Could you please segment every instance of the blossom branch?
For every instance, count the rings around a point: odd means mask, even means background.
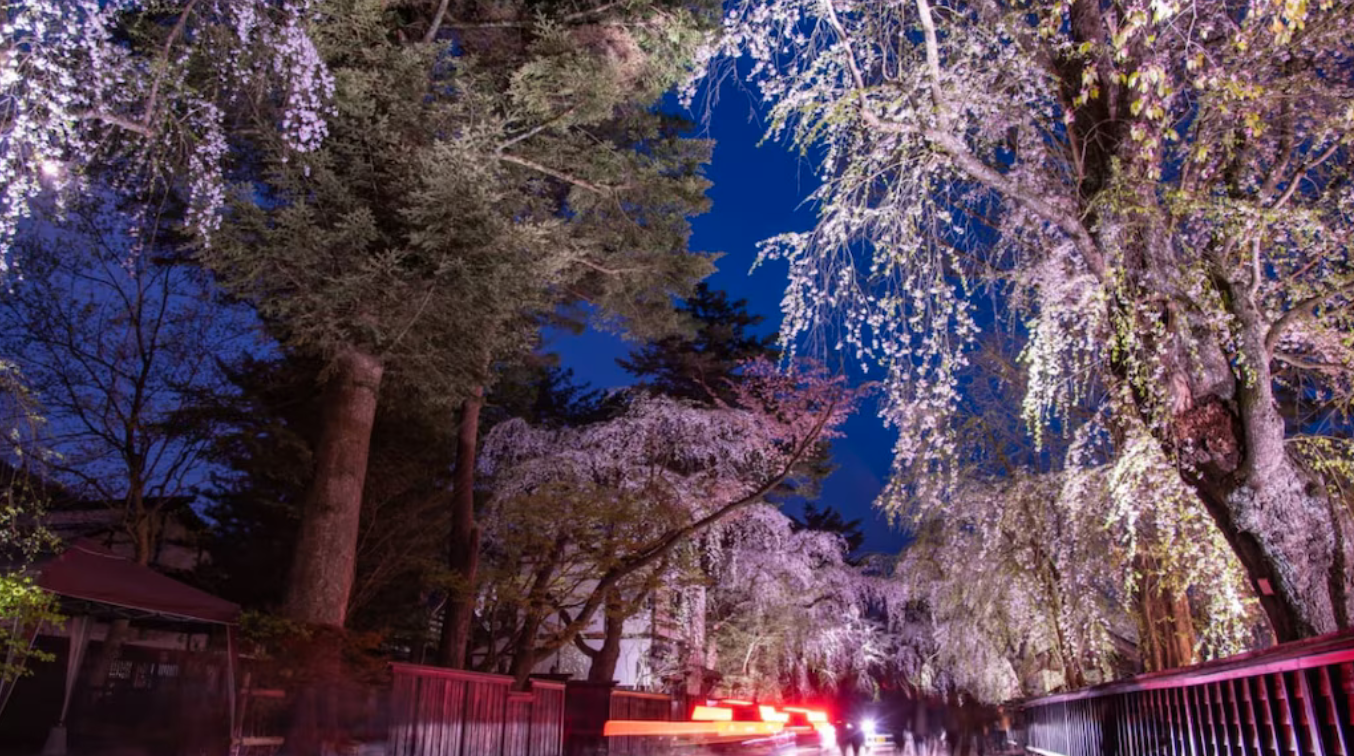
[[[144,123],[103,111],[94,110],[75,113],[75,117],[81,120],[96,120],[149,138],[153,133],[149,126]]]
[[[423,38],[423,43],[428,44],[434,42],[442,24],[449,5],[449,0],[441,0],[428,29]]]
[[[601,604],[601,598],[605,592],[626,577],[660,560],[678,544],[691,536],[699,533],[736,511],[759,501],[778,487],[808,455],[827,426],[838,414],[839,401],[833,400],[819,416],[812,427],[778,471],[753,490],[692,523],[674,530],[645,550],[608,571],[598,582],[593,594],[583,606],[574,622],[578,629],[585,627]]]
[[[885,133],[902,134],[919,134],[951,157],[957,167],[971,178],[1021,204],[1071,238],[1092,272],[1101,280],[1105,279],[1106,265],[1103,256],[1083,225],[1049,200],[1018,184],[980,160],[956,137],[946,128],[949,120],[941,85],[939,54],[935,25],[928,0],[916,0],[923,27],[931,95],[941,128],[918,130],[910,125],[882,119],[869,108],[866,99],[867,87],[858,65],[850,37],[841,23],[832,0],[824,0],[825,15],[829,25],[839,37],[845,49],[849,72],[857,90],[857,104],[863,120],[872,128]]]
[[[1326,293],[1315,295],[1301,301],[1287,311],[1273,323],[1266,334],[1264,343],[1268,356],[1273,358],[1279,341],[1286,330],[1296,323],[1314,316],[1317,308],[1332,297],[1354,292],[1354,281],[1350,281]]]
[[[1332,144],[1320,155],[1303,166],[1293,177],[1284,193],[1277,199],[1271,209],[1277,210],[1282,208],[1294,194],[1304,176],[1321,165],[1338,151],[1342,142],[1338,140]]]

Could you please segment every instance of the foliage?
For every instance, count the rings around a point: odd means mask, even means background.
[[[196,422],[196,415],[207,415],[224,430],[215,437],[211,457],[224,468],[215,478],[208,513],[216,523],[209,548],[212,557],[202,576],[212,589],[252,609],[265,610],[280,606],[285,586],[275,577],[288,571],[305,490],[312,476],[312,455],[319,431],[319,362],[289,353],[273,359],[243,358],[227,370],[234,392],[209,398],[182,421]],[[440,556],[447,529],[445,495],[453,447],[448,419],[395,392],[379,410],[373,432],[370,471],[364,488],[355,585],[349,607],[354,631],[376,631],[395,636],[427,632],[426,597],[441,578]]]
[[[764,244],[763,257],[789,261],[783,337],[852,351],[864,368],[883,371],[885,421],[899,429],[893,482],[879,503],[896,514],[952,500],[972,451],[957,432],[965,395],[960,377],[978,334],[991,321],[1008,334],[1025,330],[1023,415],[1036,441],[1092,421],[1116,439],[1143,426],[1229,539],[1255,539],[1258,549],[1238,551],[1250,578],[1273,584],[1261,600],[1281,639],[1321,632],[1349,623],[1351,517],[1331,507],[1283,441],[1293,430],[1273,405],[1297,400],[1322,434],[1338,435],[1351,387],[1350,141],[1354,126],[1347,69],[1352,8],[1344,3],[1100,2],[910,2],[899,4],[749,0],[728,8],[721,39],[707,51],[710,66],[747,58],[749,77],[771,109],[770,138],[786,138],[823,165],[815,230],[778,236]],[[1113,456],[1142,452],[1144,446],[1110,446]],[[1145,502],[1124,500],[1117,507],[1136,512]]]
[[[1145,432],[1126,442],[1131,451],[1111,465],[970,481],[955,491],[943,513],[931,515],[917,528],[918,540],[904,554],[897,570],[907,598],[926,608],[936,647],[936,663],[947,671],[952,685],[981,701],[996,702],[1109,679],[1131,665],[1118,658],[1123,644],[1136,638],[1146,653],[1138,625],[1143,591],[1151,589],[1191,597],[1199,616],[1197,658],[1210,659],[1246,651],[1255,643],[1259,609],[1247,587],[1243,569],[1191,491],[1187,490]],[[1156,500],[1157,506],[1123,507],[1119,502]]]
[[[0,359],[0,430],[3,434],[3,447],[7,458],[3,462],[3,497],[0,501],[0,559],[9,564],[24,564],[54,545],[52,535],[41,526],[41,518],[48,504],[49,492],[38,472],[54,455],[42,442],[46,420],[39,402],[19,366],[13,362]]]
[[[185,222],[206,244],[218,225],[225,200],[228,115],[243,100],[270,112],[268,127],[296,152],[312,151],[324,138],[334,84],[308,32],[315,0],[13,0],[4,3],[0,34],[0,178],[0,269],[12,264],[11,245],[19,226],[48,190],[55,193],[58,203],[101,186],[130,194],[178,191],[187,210]],[[144,207],[123,230],[138,237],[155,211]]]
[[[819,506],[811,502],[805,504],[802,519],[792,517],[793,526],[798,530],[820,531],[835,534],[843,539],[848,555],[857,551],[863,544],[865,536],[861,529],[861,519],[845,520],[839,511],[829,506]]]
[[[339,0],[326,4],[313,32],[335,82],[334,109],[323,146],[302,156],[264,129],[246,143],[251,182],[237,187],[231,218],[203,259],[224,275],[228,288],[254,303],[283,343],[324,359],[351,347],[380,358],[396,381],[418,390],[432,403],[455,403],[491,377],[490,366],[529,353],[540,321],[555,317],[559,306],[585,301],[634,330],[668,328],[670,297],[710,270],[706,257],[686,252],[687,217],[707,206],[699,165],[708,157],[708,144],[677,137],[675,121],[647,110],[649,92],[617,87],[614,77],[633,64],[636,75],[653,76],[657,58],[636,47],[634,60],[617,60],[603,41],[544,17],[509,33],[447,26],[448,39],[409,40],[399,29],[433,23],[426,10],[367,0]],[[633,30],[621,19],[613,28],[621,40],[653,31],[634,18]],[[501,12],[528,17],[526,8],[503,7]],[[485,33],[502,43],[480,49]],[[584,77],[564,87],[559,76]]]
[[[748,332],[761,324],[763,317],[746,312],[746,300],[729,301],[726,293],[701,282],[693,295],[683,300],[677,311],[695,327],[694,334],[669,335],[645,344],[617,362],[638,379],[637,389],[711,406],[736,402],[737,385],[744,380],[743,367],[754,360],[775,360],[780,354],[773,335],[758,335]],[[775,495],[781,498],[811,499],[818,494],[820,484],[832,471],[829,443],[822,442]]]
[[[16,678],[33,673],[28,666],[29,660],[51,662],[55,656],[36,648],[32,644],[39,626],[44,623],[57,624],[65,619],[58,613],[58,601],[56,596],[34,585],[30,578],[18,573],[0,575],[0,619],[0,650],[4,651],[0,659],[0,683],[12,683]]]
[[[627,491],[601,485],[572,482],[546,484],[526,494],[492,500],[482,518],[485,530],[482,560],[480,614],[487,631],[488,648],[478,667],[491,672],[508,659],[557,651],[578,638],[573,622],[586,607],[598,578],[623,565],[623,561],[687,520],[684,510],[673,501],[641,491]],[[632,615],[648,595],[678,572],[671,559],[664,559],[621,578],[614,590]]]
[[[12,362],[0,360],[0,398],[3,402],[4,445],[8,459],[4,463],[3,490],[0,502],[0,605],[0,685],[11,683],[18,677],[29,673],[28,660],[51,661],[53,657],[33,647],[34,633],[41,624],[61,622],[56,597],[37,587],[23,571],[30,561],[55,546],[53,536],[40,525],[47,502],[46,486],[33,472],[32,465],[41,465],[50,455],[38,441],[43,421],[39,406],[19,368]]]
[[[637,396],[620,416],[581,427],[532,427],[521,421],[505,421],[487,436],[481,454],[481,468],[491,482],[492,498],[486,513],[491,553],[512,556],[503,561],[510,579],[526,566],[555,565],[545,578],[573,582],[568,591],[555,586],[527,595],[535,605],[551,597],[557,608],[541,617],[545,640],[537,645],[548,652],[569,643],[603,606],[608,590],[660,575],[674,563],[676,549],[729,515],[755,503],[778,486],[822,438],[832,436],[852,405],[853,394],[841,381],[808,364],[792,375],[781,373],[768,363],[753,361],[744,370],[747,379],[736,387],[737,405],[702,407],[662,397]],[[543,530],[523,518],[553,517],[554,526]],[[567,557],[584,563],[576,570],[562,568]],[[529,539],[530,558],[522,549],[522,539]],[[522,577],[540,584],[535,574]]]
[[[702,539],[701,557],[706,573],[705,664],[720,673],[723,693],[774,701],[834,689],[841,685],[867,687],[888,650],[887,627],[871,615],[871,605],[877,597],[878,580],[846,561],[847,545],[838,533],[802,528],[771,505],[757,504],[719,524]]]
[[[774,335],[756,336],[746,331],[761,324],[764,318],[747,313],[745,300],[729,301],[725,292],[711,288],[707,283],[699,283],[694,294],[682,302],[678,312],[691,320],[695,328],[694,336],[671,335],[646,344],[618,362],[628,372],[640,379],[639,387],[666,396],[705,403],[731,399],[731,385],[737,378],[737,368],[749,360],[760,358],[774,359],[777,353]]]

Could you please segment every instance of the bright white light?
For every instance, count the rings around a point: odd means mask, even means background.
[[[863,731],[867,737],[871,737],[875,735],[877,729],[875,720],[867,719],[862,721],[862,725],[861,726]]]
[[[60,176],[63,167],[60,162],[53,160],[44,160],[40,167],[41,174],[50,179],[54,179]]]

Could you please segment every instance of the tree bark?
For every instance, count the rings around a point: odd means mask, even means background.
[[[612,589],[608,592],[604,622],[604,635],[601,647],[592,657],[587,678],[589,682],[610,682],[614,680],[617,666],[619,661],[624,628],[625,618],[619,589]]]
[[[452,511],[449,545],[449,566],[457,581],[457,588],[448,596],[439,645],[439,661],[442,666],[457,669],[466,669],[475,601],[475,584],[478,569],[480,531],[474,520],[474,483],[480,413],[483,405],[483,388],[477,387],[461,406],[457,437],[457,453],[451,503]]]
[[[1124,84],[1107,84],[1104,94],[1077,105],[1070,95],[1081,90],[1084,65],[1096,65],[1102,77],[1114,67],[1127,71],[1139,61],[1109,66],[1109,58],[1087,62],[1076,56],[1060,62],[1065,106],[1075,115],[1068,138],[1081,148],[1081,218],[1065,230],[1078,243],[1090,269],[1099,274],[1113,249],[1122,252],[1127,299],[1138,304],[1151,303],[1152,314],[1145,316],[1127,301],[1110,305],[1119,312],[1111,320],[1135,325],[1135,337],[1147,342],[1141,352],[1160,354],[1170,403],[1162,413],[1147,395],[1151,390],[1132,382],[1119,366],[1116,371],[1132,390],[1143,420],[1156,429],[1158,442],[1179,460],[1184,479],[1193,487],[1246,570],[1279,642],[1292,640],[1347,627],[1354,578],[1346,566],[1354,563],[1350,545],[1354,524],[1346,507],[1332,507],[1321,484],[1285,449],[1285,428],[1273,396],[1272,354],[1267,342],[1272,324],[1253,300],[1255,280],[1239,283],[1229,245],[1251,243],[1242,238],[1219,240],[1219,250],[1202,250],[1212,278],[1238,325],[1236,351],[1225,350],[1206,324],[1193,321],[1197,307],[1169,273],[1180,268],[1183,240],[1174,230],[1180,223],[1162,203],[1156,171],[1163,161],[1162,145],[1150,150],[1129,137],[1138,122],[1153,129],[1146,116],[1121,106],[1137,96]],[[1075,0],[1069,12],[1073,40],[1094,43],[1104,38],[1103,3]],[[1101,213],[1115,204],[1100,202],[1113,177],[1136,196],[1132,214]],[[1153,336],[1164,323],[1169,335]]]
[[[1349,626],[1349,601],[1354,592],[1354,577],[1346,567],[1354,562],[1351,546],[1354,522],[1348,509],[1333,505],[1321,481],[1299,465],[1285,445],[1286,427],[1274,400],[1269,350],[1264,343],[1268,324],[1249,302],[1248,293],[1231,286],[1230,305],[1241,325],[1240,352],[1250,374],[1237,382],[1235,402],[1205,395],[1174,415],[1172,445],[1179,451],[1186,481],[1193,486],[1245,569],[1279,643],[1326,633]]]
[[[1187,597],[1161,585],[1155,560],[1140,554],[1135,560],[1135,566],[1141,577],[1137,591],[1140,627],[1139,651],[1147,671],[1157,671],[1182,667],[1194,663],[1197,638],[1193,625],[1192,610]]]
[[[513,678],[513,689],[518,690],[526,690],[528,682],[537,662],[539,650],[536,644],[536,640],[543,622],[543,618],[537,609],[533,608],[528,611],[513,651],[510,674]]]
[[[337,628],[344,627],[354,577],[361,508],[371,437],[383,371],[381,360],[352,347],[336,358],[331,379],[324,393],[322,427],[315,455],[314,475],[305,499],[285,608],[286,617],[298,622]]]

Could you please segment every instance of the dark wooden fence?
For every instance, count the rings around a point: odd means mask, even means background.
[[[603,726],[608,719],[663,721],[686,718],[685,702],[666,695],[614,689],[614,683],[598,683],[571,680],[567,684],[565,723],[565,756],[646,756],[655,750],[652,738],[622,737],[603,737]]]
[[[1354,633],[1348,631],[1173,671],[1150,674],[1074,692],[1025,701],[1020,708],[1021,743],[1033,751],[1076,756],[1354,756]]]
[[[564,684],[533,679],[529,692],[512,692],[511,677],[394,663],[388,753],[392,756],[561,756],[563,749]]]
[[[610,698],[610,719],[620,720],[668,721],[685,719],[686,712],[677,710],[684,707],[684,703],[667,695],[629,691],[612,690]],[[637,737],[607,737],[607,756],[646,756],[653,752],[653,739]]]

